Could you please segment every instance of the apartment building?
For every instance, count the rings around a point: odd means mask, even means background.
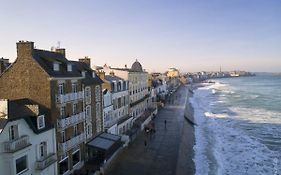
[[[106,128],[109,133],[121,135],[127,131],[130,127],[130,122],[131,124],[132,117],[129,113],[129,94],[128,87],[129,83],[128,80],[125,80],[117,76],[116,77],[112,71],[109,75],[105,75],[105,72],[101,71],[100,70],[99,75],[103,80],[104,81],[103,88],[103,89],[107,89],[111,94],[111,98],[113,107],[112,114],[111,118],[108,118]]]

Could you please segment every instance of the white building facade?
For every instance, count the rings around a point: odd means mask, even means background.
[[[32,117],[27,116],[19,117],[14,118],[10,116],[8,111],[13,110],[19,110],[17,109],[7,109],[9,108],[4,106],[8,104],[8,101],[1,101],[0,108],[1,125],[0,142],[1,146],[0,153],[0,166],[1,174],[18,175],[51,175],[49,174],[56,175],[57,173],[57,150],[56,146],[55,129],[46,123],[45,119],[45,115],[32,116]]]

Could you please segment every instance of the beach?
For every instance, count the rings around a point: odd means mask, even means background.
[[[154,120],[156,132],[152,136],[148,136],[143,130],[132,143],[127,147],[123,151],[114,161],[105,172],[105,174],[124,175],[162,174],[173,175],[175,174],[180,175],[195,174],[195,167],[193,161],[194,154],[193,150],[194,142],[195,142],[193,125],[185,119],[185,116],[192,120],[193,120],[193,111],[188,99],[192,93],[189,91],[187,86],[180,86],[178,90],[173,94],[163,108],[160,109]],[[165,120],[166,122],[166,128],[165,125]]]

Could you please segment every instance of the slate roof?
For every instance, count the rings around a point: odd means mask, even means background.
[[[67,71],[67,64],[71,63],[71,61],[69,61],[60,53],[58,53],[50,51],[35,49],[34,49],[33,53],[33,57],[39,64],[48,74],[49,76],[54,77],[81,77],[81,74],[75,66],[72,67],[72,71],[70,72]],[[53,64],[54,62],[58,62],[60,65],[60,70],[58,71],[54,71],[53,68]]]
[[[116,81],[117,82],[121,80],[123,81],[125,80],[117,76],[107,75],[105,75],[105,79],[110,82]]]
[[[45,115],[45,126],[44,128],[39,130],[37,126],[37,116],[43,115],[48,110],[46,109],[40,105],[29,99],[19,99],[17,100],[9,100],[8,103],[8,119],[1,118],[0,121],[0,129],[3,129],[8,122],[11,121],[22,119],[24,119],[32,130],[33,130],[34,133],[38,134],[46,131],[53,128],[54,127]],[[39,115],[35,115],[32,111],[25,106],[26,105],[39,105]]]
[[[98,84],[102,84],[103,82],[101,78],[89,67],[86,63],[77,61],[71,61],[71,62],[77,70],[81,73],[82,71],[86,71],[86,75],[85,73],[86,78],[85,78],[81,81],[86,85]],[[94,72],[96,76],[94,77],[92,76],[93,72]]]

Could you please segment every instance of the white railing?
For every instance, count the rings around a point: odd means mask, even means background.
[[[40,160],[39,159],[36,163],[36,167],[38,170],[42,170],[46,168],[50,165],[56,162],[57,161],[57,157],[55,153],[52,153],[48,155]]]
[[[30,145],[29,136],[23,136],[17,139],[6,142],[4,142],[4,152],[14,152],[21,149],[26,147]]]
[[[57,95],[56,98],[57,103],[66,103],[71,101],[83,99],[84,98],[84,94],[83,91],[79,91],[81,92],[72,93],[62,94]]]
[[[83,133],[80,134],[70,139],[65,142],[61,143],[59,143],[59,149],[61,152],[65,152],[74,147],[85,141],[85,134]]]
[[[82,112],[74,115],[70,115],[72,116],[61,119],[57,119],[57,124],[58,128],[63,129],[69,126],[71,126],[78,123],[85,121],[85,112]]]

